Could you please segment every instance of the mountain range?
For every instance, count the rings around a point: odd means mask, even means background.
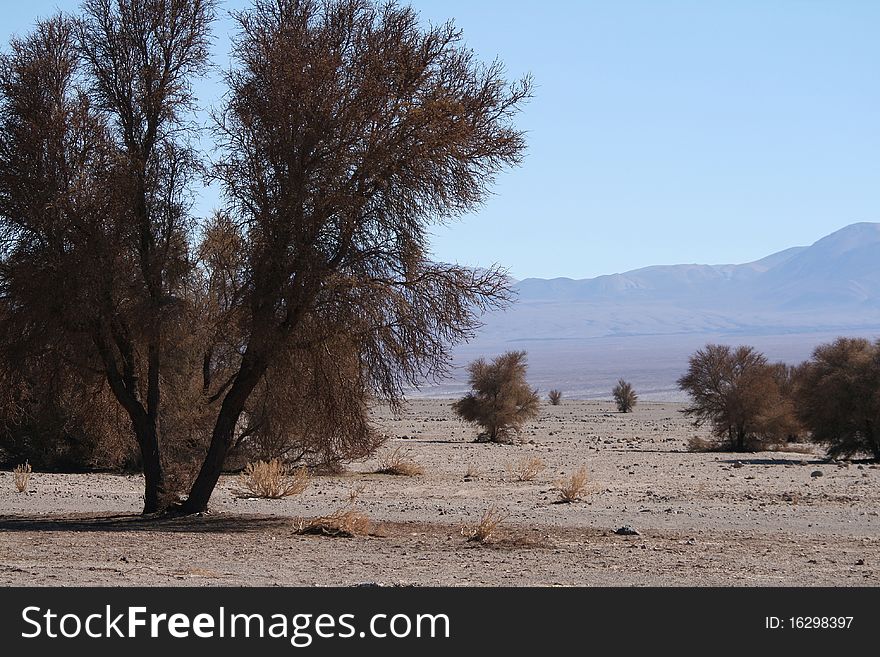
[[[541,387],[567,388],[572,397],[605,397],[619,375],[638,381],[647,399],[679,399],[674,381],[687,366],[687,355],[707,342],[750,344],[762,349],[771,360],[797,361],[808,357],[814,346],[842,334],[873,337],[880,334],[880,223],[857,223],[846,227],[807,246],[796,246],[746,264],[705,265],[699,264],[661,265],[588,279],[525,279],[515,283],[518,300],[506,310],[486,314],[483,328],[475,340],[456,349],[455,360],[459,367],[452,382],[422,391],[428,394],[455,394],[465,386],[462,365],[477,355],[489,356],[512,348],[529,351],[530,377]]]

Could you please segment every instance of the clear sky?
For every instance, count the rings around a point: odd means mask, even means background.
[[[503,264],[516,278],[565,276],[581,278],[654,264],[747,262],[790,246],[805,245],[852,222],[880,220],[880,3],[873,0],[607,0],[600,2],[567,0],[412,0],[427,21],[456,20],[469,46],[487,61],[499,56],[513,78],[531,72],[538,86],[519,123],[529,134],[529,152],[522,167],[500,177],[492,200],[478,212],[437,230],[432,246],[438,259],[472,265]],[[69,0],[33,0],[0,4],[0,38],[27,29],[35,17],[78,5]],[[226,61],[228,20],[217,24],[217,61]],[[198,209],[208,211],[217,201],[208,193]],[[218,87],[204,86],[206,100],[219,95]],[[222,8],[243,7],[243,0],[229,0]]]

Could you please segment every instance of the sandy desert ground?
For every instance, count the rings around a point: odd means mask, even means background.
[[[741,454],[687,452],[688,437],[706,434],[691,427],[673,403],[641,403],[633,414],[621,415],[607,402],[565,400],[560,407],[547,406],[527,430],[524,445],[504,446],[473,443],[475,431],[453,418],[448,400],[417,399],[396,419],[384,412],[377,417],[389,437],[388,450],[400,446],[426,470],[423,476],[407,477],[374,474],[376,459],[351,465],[343,475],[316,477],[303,495],[277,500],[237,499],[235,476],[223,477],[206,516],[160,521],[139,519],[141,479],[107,474],[34,474],[27,494],[14,493],[11,472],[0,472],[0,585],[356,585],[576,585],[858,586],[880,584],[880,468],[870,463],[825,463],[819,453],[768,452]],[[326,514],[348,503],[350,490],[363,487],[356,504],[374,521],[371,534],[351,539],[296,535],[295,518]],[[555,481],[584,464],[589,469],[591,494],[582,502],[556,505]],[[469,542],[462,536],[492,504],[510,514],[488,544]],[[549,466],[532,482],[517,482],[507,465],[535,455]],[[628,524],[640,535],[617,535],[614,530]],[[470,465],[480,471],[476,478],[464,477]]]

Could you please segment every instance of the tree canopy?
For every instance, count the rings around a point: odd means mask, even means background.
[[[399,404],[407,387],[447,373],[450,346],[471,337],[483,311],[509,301],[508,278],[500,267],[478,270],[430,260],[428,228],[473,210],[485,201],[497,172],[521,162],[526,140],[512,121],[530,94],[530,80],[508,83],[501,63],[480,63],[452,23],[424,28],[411,7],[360,0],[258,0],[233,16],[238,28],[225,81],[228,90],[211,126],[198,125],[192,84],[206,69],[215,3],[211,0],[84,0],[79,14],[41,21],[30,35],[13,41],[0,61],[0,320],[4,374],[11,380],[24,370],[38,375],[25,383],[38,396],[53,363],[79,381],[109,392],[128,419],[146,478],[144,512],[158,511],[173,501],[166,471],[187,453],[198,457],[181,510],[204,511],[231,449],[257,441],[292,456],[314,455],[329,459],[368,453],[377,443],[366,413],[371,400]],[[223,191],[223,205],[213,217],[194,217],[191,202],[204,175]],[[209,130],[217,149],[212,160],[195,147],[195,136]]]

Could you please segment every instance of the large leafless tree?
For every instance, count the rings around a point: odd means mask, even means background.
[[[0,274],[4,347],[8,357],[32,357],[38,353],[76,362],[79,372],[100,372],[128,416],[140,450],[145,476],[145,513],[160,510],[165,490],[160,445],[162,373],[166,337],[175,332],[190,267],[193,223],[189,215],[189,185],[198,164],[190,142],[191,79],[206,69],[212,0],[84,0],[79,18],[57,17],[41,23],[28,38],[14,40],[0,63],[0,225],[3,252]]]
[[[495,269],[481,271],[430,262],[427,242],[429,225],[477,208],[485,200],[494,175],[521,160],[525,138],[510,122],[530,92],[528,80],[508,85],[500,64],[480,65],[452,24],[423,28],[415,10],[392,3],[380,6],[367,0],[256,0],[252,9],[235,15],[240,31],[234,46],[234,66],[227,76],[229,99],[217,118],[221,155],[212,172],[227,194],[227,226],[244,255],[241,280],[225,311],[239,326],[237,343],[225,345],[225,352],[239,355],[230,377],[215,383],[221,402],[206,459],[183,508],[191,513],[205,509],[248,402],[282,354],[320,350],[355,356],[344,379],[355,391],[394,403],[401,399],[405,386],[443,373],[448,364],[448,344],[467,338],[477,325],[479,310],[507,299],[505,272]]]
[[[216,116],[217,158],[207,169],[195,149],[193,81],[206,70],[214,0],[84,0],[79,16],[40,22],[30,36],[15,40],[0,62],[0,318],[3,373],[52,371],[43,362],[62,368],[67,380],[106,387],[129,418],[145,474],[145,513],[161,510],[166,502],[166,468],[181,465],[168,433],[180,434],[204,457],[181,511],[204,511],[231,449],[250,442],[287,456],[327,461],[366,454],[377,445],[367,412],[373,400],[399,404],[406,387],[446,372],[449,346],[471,336],[483,310],[508,300],[507,278],[501,269],[475,270],[429,260],[428,228],[481,206],[497,173],[519,162],[526,144],[512,120],[529,94],[529,80],[508,83],[500,64],[480,64],[451,24],[425,28],[411,7],[360,0],[259,0],[240,13],[225,101]],[[225,207],[200,225],[190,214],[193,180],[204,171],[225,191]],[[28,380],[28,394],[39,394],[40,381]]]

